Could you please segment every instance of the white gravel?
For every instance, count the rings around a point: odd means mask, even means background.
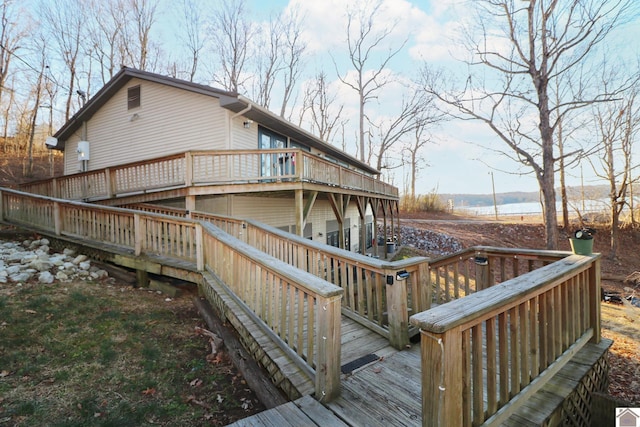
[[[91,261],[84,255],[76,255],[72,249],[64,249],[63,253],[50,253],[49,241],[44,238],[36,240],[26,240],[21,243],[10,241],[0,241],[0,283],[14,283],[18,285],[31,281],[35,281],[44,284],[50,284],[57,280],[61,282],[68,282],[78,279],[86,280],[93,279],[98,280],[108,277],[108,272],[91,265]]]

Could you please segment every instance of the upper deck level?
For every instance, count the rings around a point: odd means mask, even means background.
[[[398,188],[372,176],[299,149],[274,149],[270,150],[239,150],[193,151],[86,172],[78,173],[22,185],[21,189],[32,193],[71,200],[96,201],[106,204],[115,204],[137,202],[192,195],[242,193],[251,193],[300,189],[362,195],[397,201],[399,197]]]

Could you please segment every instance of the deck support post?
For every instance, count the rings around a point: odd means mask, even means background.
[[[305,221],[306,217],[304,211],[304,194],[302,189],[295,189],[294,194],[295,202],[294,213],[296,224],[296,228],[295,232],[299,237],[304,237],[304,233]]]
[[[145,270],[136,269],[136,283],[137,287],[141,287],[145,288],[149,286],[149,281],[148,272]]]
[[[337,397],[340,393],[341,347],[341,303],[342,295],[324,298],[318,298],[318,306],[316,318],[316,342],[318,343],[317,354],[317,363],[315,373],[315,395],[317,400],[321,402],[328,402]]]

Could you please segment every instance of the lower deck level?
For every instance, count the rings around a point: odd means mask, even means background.
[[[397,426],[421,426],[420,345],[414,345],[409,349],[391,354],[346,375],[341,380],[341,395],[333,401],[324,405],[307,396],[236,422],[232,427],[259,426]],[[511,426],[591,426],[591,416],[592,394],[606,390],[608,373],[606,356],[612,341],[604,339],[598,344],[588,344],[546,385],[522,406],[502,425]],[[446,420],[442,420],[440,425],[447,425]]]

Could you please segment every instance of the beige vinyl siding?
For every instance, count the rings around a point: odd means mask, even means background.
[[[204,196],[196,198],[195,210],[198,211],[207,212],[220,215],[230,215],[230,201],[235,197],[232,195],[215,196]]]
[[[88,168],[91,170],[173,154],[190,150],[206,150],[225,149],[227,145],[228,133],[225,110],[220,107],[218,99],[211,97],[164,85],[137,79],[132,79],[110,99],[106,103],[87,123],[87,139],[90,143],[91,157]],[[127,88],[137,85],[141,86],[141,104],[139,108],[127,109]]]
[[[240,218],[251,218],[275,227],[291,227],[291,231],[295,229],[295,211],[293,207],[294,200],[285,198],[241,196],[234,196],[230,215]],[[307,220],[307,224],[312,224],[313,230],[313,240],[324,243],[326,238],[326,223],[336,219],[328,201],[324,200],[317,200]],[[351,203],[347,211],[345,222],[350,224],[351,228],[351,250],[355,250],[359,245],[359,214],[355,203]],[[358,225],[355,229],[353,225]]]
[[[243,123],[248,120],[244,117],[240,116],[233,119],[232,128],[232,145],[231,149],[240,150],[253,150],[258,149],[258,123],[251,123],[249,129],[245,128]]]
[[[77,151],[78,147],[78,143],[81,139],[81,130],[77,130],[73,135],[65,144],[64,157],[64,173],[65,175],[77,173],[81,171],[81,162],[78,161],[78,155]]]

